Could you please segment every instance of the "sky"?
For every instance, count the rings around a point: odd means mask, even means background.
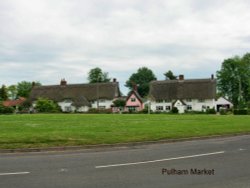
[[[207,78],[216,73],[221,67],[223,60],[237,55],[241,56],[250,51],[250,0],[245,0],[148,0],[24,0],[0,0],[0,85],[4,84],[8,86],[23,81],[39,81],[44,85],[57,85],[63,77],[69,84],[80,83],[86,83],[89,70],[99,66],[104,72],[108,72],[110,78],[117,78],[124,94],[128,91],[124,86],[127,79],[141,67],[145,66],[151,69],[159,80],[163,80],[165,71],[172,70],[175,75],[184,74],[186,78]]]

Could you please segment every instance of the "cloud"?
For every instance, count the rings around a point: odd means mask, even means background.
[[[163,79],[163,73],[170,69],[177,74],[184,74],[188,77],[207,77],[219,69],[223,59],[236,55],[241,55],[249,51],[250,47],[249,39],[250,33],[250,27],[248,23],[250,19],[250,2],[243,0],[235,1],[231,0],[209,1],[189,0],[185,1],[149,0],[58,0],[51,1],[47,0],[20,1],[16,0],[2,0],[0,4],[0,59],[0,74],[1,82],[8,85],[24,80],[39,80],[44,84],[56,84],[61,78],[65,78],[72,83],[87,82],[87,72],[92,68],[99,66],[112,77],[116,77],[121,83],[125,83],[129,76],[140,67],[145,66],[151,68],[159,79]]]

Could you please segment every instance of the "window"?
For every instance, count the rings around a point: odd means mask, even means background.
[[[165,110],[168,111],[170,111],[170,106],[165,106]]]
[[[192,102],[192,99],[186,99],[187,102]]]
[[[191,105],[187,105],[187,110],[192,110],[192,106]]]
[[[129,112],[133,112],[136,111],[136,107],[132,106],[129,106],[128,108]]]
[[[156,106],[156,110],[158,111],[162,111],[163,110],[163,106]]]
[[[136,98],[131,98],[131,102],[135,102],[136,100]]]
[[[205,102],[205,100],[203,99],[199,99],[198,102]]]
[[[166,103],[170,103],[172,101],[170,99],[166,99],[165,101]]]
[[[105,103],[105,99],[99,99],[100,104],[101,103]]]

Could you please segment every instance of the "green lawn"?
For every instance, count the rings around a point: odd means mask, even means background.
[[[64,146],[72,146],[96,144],[108,144],[129,142],[142,141],[147,141],[178,138],[183,138],[201,136],[248,132],[250,132],[250,116],[234,116],[230,115],[226,116],[212,115],[163,115],[165,114],[153,115],[125,115],[111,114],[107,115],[77,114],[33,114],[31,115],[0,115],[0,147],[1,149],[45,147]]]

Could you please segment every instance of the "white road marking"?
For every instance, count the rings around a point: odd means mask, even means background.
[[[13,173],[0,173],[0,176],[15,175],[22,175],[31,173],[29,172],[15,172]]]
[[[239,151],[245,151],[247,149],[239,148]]]
[[[216,155],[225,153],[225,151],[218,151],[220,152],[207,153],[194,155],[184,156],[172,158],[168,158],[156,160],[147,161],[137,162],[128,163],[118,164],[114,164],[98,166],[95,166],[95,168],[104,168],[113,167],[124,166],[137,165],[141,164],[154,163],[158,162],[167,161],[183,159],[199,157],[212,155]]]

